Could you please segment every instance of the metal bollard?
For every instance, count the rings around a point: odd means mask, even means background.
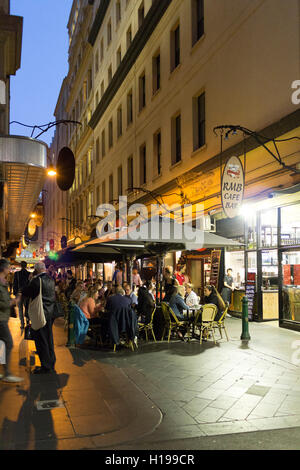
[[[245,295],[242,300],[242,329],[241,340],[250,340],[251,338],[249,332],[248,312],[248,299]]]
[[[66,345],[68,347],[75,347],[76,343],[75,341],[74,322],[74,311],[73,306],[70,302],[68,306],[69,311],[68,326],[68,341]]]

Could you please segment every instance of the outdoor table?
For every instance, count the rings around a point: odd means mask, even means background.
[[[185,311],[188,323],[190,323],[190,321],[189,312],[192,312],[192,319],[191,317],[192,323],[192,338],[196,337],[194,329],[194,324],[195,316],[196,312],[200,310],[202,307],[202,305],[196,305],[198,306],[189,307],[189,311]]]

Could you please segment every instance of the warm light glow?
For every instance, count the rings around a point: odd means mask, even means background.
[[[29,216],[33,219],[37,217],[38,216],[34,213],[33,213]]]
[[[50,168],[47,172],[48,176],[56,176],[57,174],[56,170],[52,168]]]

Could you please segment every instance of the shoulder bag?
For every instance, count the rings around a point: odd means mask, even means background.
[[[31,324],[31,328],[36,331],[42,328],[46,325],[46,321],[44,313],[43,305],[42,300],[42,282],[41,278],[39,278],[40,286],[40,290],[39,295],[30,302],[28,310],[28,313]]]

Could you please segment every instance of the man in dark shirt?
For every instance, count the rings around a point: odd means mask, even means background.
[[[54,367],[56,360],[54,349],[54,345],[52,328],[54,320],[55,310],[55,303],[56,299],[55,294],[55,282],[46,272],[46,268],[44,263],[40,262],[35,265],[37,275],[32,280],[28,286],[23,289],[22,294],[33,300],[40,294],[40,281],[41,283],[43,308],[46,321],[46,325],[38,330],[34,332],[34,339],[38,355],[42,366],[35,368],[34,373],[39,374],[47,373],[54,371]]]
[[[27,268],[27,263],[23,261],[21,263],[21,270],[16,272],[14,275],[13,288],[13,293],[16,297],[29,283],[29,277],[30,273],[27,271],[26,266]],[[18,303],[19,316],[21,324],[21,329],[24,329],[25,324],[24,319],[24,309],[25,311],[25,315],[26,317],[27,306],[28,304],[24,296],[22,295]]]
[[[231,297],[232,293],[234,290],[234,284],[232,274],[232,270],[233,269],[229,268],[227,270],[227,275],[225,275],[224,280],[224,286],[222,290],[221,295],[225,303],[227,303],[229,306],[231,302]]]

